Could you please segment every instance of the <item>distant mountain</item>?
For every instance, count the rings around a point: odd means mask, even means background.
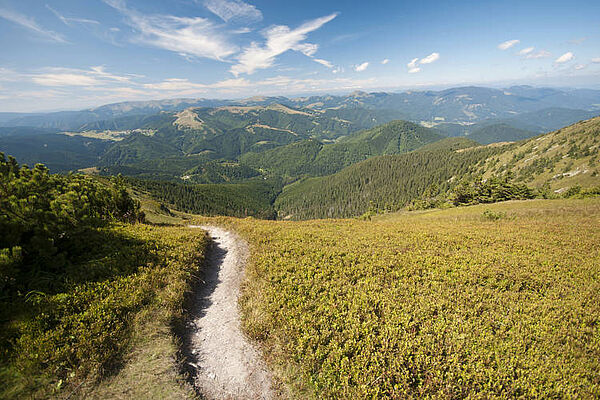
[[[523,140],[537,135],[538,133],[521,129],[502,123],[484,126],[477,129],[467,137],[472,140],[482,144],[487,144],[499,142],[509,142]]]
[[[256,106],[265,107],[276,104],[294,108],[306,108],[321,112],[330,110],[365,109],[395,114],[392,119],[402,119],[433,124],[442,123],[475,123],[490,119],[501,119],[510,118],[523,113],[532,112],[555,107],[567,107],[587,111],[600,111],[600,90],[537,88],[529,86],[516,86],[505,89],[496,89],[472,86],[455,88],[439,91],[409,91],[398,93],[375,92],[371,93],[358,91],[342,96],[334,96],[328,95],[292,98],[282,97],[255,97],[239,100],[189,99],[176,99],[130,102],[116,103],[85,110],[30,114],[0,113],[0,126],[26,126],[50,128],[65,130],[79,130],[88,124],[128,116],[135,116],[155,114],[161,112],[178,112],[188,108],[214,108],[224,106]]]
[[[224,100],[196,99],[166,99],[168,100],[142,101],[116,103],[79,111],[67,111],[47,113],[26,114],[10,113],[0,113],[0,126],[26,126],[57,129],[62,130],[78,130],[85,129],[86,124],[100,121],[104,121],[126,116],[135,116],[155,114],[164,111],[179,111],[191,107],[216,107],[231,103],[230,101]]]
[[[552,131],[572,124],[582,120],[586,120],[600,115],[600,110],[590,111],[575,109],[557,107],[553,107],[536,111],[523,113],[513,117],[497,122],[502,122],[509,125],[522,129],[533,131],[540,133]]]

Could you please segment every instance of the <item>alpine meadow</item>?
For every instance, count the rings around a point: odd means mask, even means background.
[[[600,399],[600,39],[597,1],[415,2],[204,0],[170,2],[157,0],[64,0],[35,4],[0,0],[0,112],[0,399],[341,399]]]

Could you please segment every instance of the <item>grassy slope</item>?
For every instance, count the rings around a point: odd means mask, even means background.
[[[233,226],[252,242],[252,257],[242,301],[244,330],[262,343],[278,378],[289,385],[295,398],[461,398],[472,396],[479,398],[563,398],[570,397],[591,398],[600,396],[600,381],[596,372],[600,369],[600,281],[600,198],[581,200],[535,200],[441,210],[387,215],[374,221],[340,220],[290,222],[220,219],[211,220]],[[490,221],[482,215],[486,209],[507,213],[499,221]]]
[[[600,185],[600,117],[596,117],[529,140],[512,145],[504,152],[497,156],[488,158],[480,170],[486,178],[492,174],[510,170],[525,181],[529,186],[540,187],[546,183],[554,190],[561,190],[578,184],[586,187]]]

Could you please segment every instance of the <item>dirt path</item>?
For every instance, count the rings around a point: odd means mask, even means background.
[[[241,332],[238,308],[238,299],[248,253],[247,243],[233,233],[218,227],[210,226],[189,226],[207,230],[213,239],[213,243],[208,252],[203,281],[195,294],[193,320],[190,325],[188,349],[192,360],[190,364],[196,388],[208,399],[274,399],[269,373],[258,352]]]

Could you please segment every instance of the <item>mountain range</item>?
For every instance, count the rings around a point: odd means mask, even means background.
[[[88,110],[43,114],[0,114],[0,152],[12,155],[25,164],[45,163],[54,172],[82,171],[106,175],[122,174],[131,178],[167,182],[171,196],[162,199],[171,204],[180,198],[208,199],[217,194],[251,199],[255,212],[242,201],[234,201],[230,208],[235,215],[278,215],[296,218],[353,215],[364,211],[368,197],[380,207],[394,208],[409,201],[433,183],[447,189],[450,177],[473,173],[474,165],[487,164],[489,157],[540,135],[600,114],[600,90],[554,89],[518,86],[501,90],[476,87],[464,87],[435,92],[372,93],[356,92],[343,96],[316,96],[299,98],[260,97],[238,100],[182,99],[111,104]],[[185,208],[197,212],[214,209],[202,202],[204,209],[188,199]],[[159,193],[161,185],[137,182],[138,186]],[[563,137],[569,144],[575,139]],[[563,165],[554,159],[550,164]],[[184,187],[194,186],[193,193]],[[462,154],[465,149],[476,149]]]

